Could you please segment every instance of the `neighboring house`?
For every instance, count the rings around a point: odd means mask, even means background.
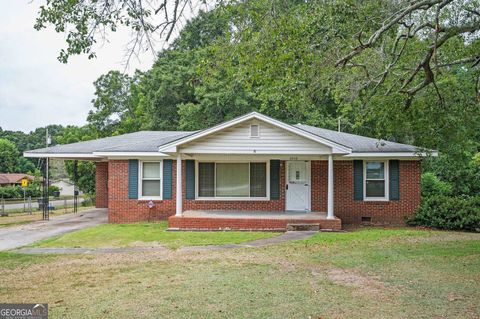
[[[175,132],[145,131],[25,152],[24,156],[96,161],[96,206],[108,208],[109,223],[124,223],[148,220],[169,219],[169,228],[188,229],[285,229],[288,224],[314,224],[326,229],[341,229],[341,223],[403,224],[405,216],[411,215],[420,203],[420,155],[419,150],[414,146],[385,141],[298,124],[290,125],[261,114],[253,112],[207,129],[194,132]]]
[[[0,187],[7,186],[21,185],[21,182],[24,178],[29,180],[29,182],[30,182],[34,181],[35,177],[31,175],[19,173],[0,173]]]
[[[74,183],[68,180],[55,180],[57,181],[50,182],[50,185],[58,187],[60,191],[60,195],[63,196],[73,196],[74,194]]]

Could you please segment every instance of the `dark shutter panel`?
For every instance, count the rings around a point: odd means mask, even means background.
[[[354,181],[354,200],[359,201],[363,200],[363,189],[364,185],[363,178],[363,161],[361,160],[355,160],[353,161],[354,169],[354,177],[353,175]]]
[[[128,198],[131,199],[138,199],[138,160],[129,160],[128,171]]]
[[[186,199],[195,199],[195,161],[193,160],[186,160],[186,195],[185,193]]]
[[[389,199],[392,200],[399,200],[400,198],[399,183],[399,161],[397,160],[390,160],[389,163],[389,186],[390,194]]]
[[[280,197],[280,160],[271,160],[270,163],[270,199],[275,200],[279,199]]]
[[[163,160],[163,199],[171,199],[172,197],[172,160],[170,159],[165,159],[167,160]]]

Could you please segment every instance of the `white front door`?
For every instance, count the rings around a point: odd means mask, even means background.
[[[286,210],[291,211],[310,211],[310,161],[287,161],[286,176]]]

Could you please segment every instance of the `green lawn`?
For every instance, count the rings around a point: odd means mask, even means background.
[[[0,301],[5,302],[48,302],[51,318],[117,318],[121,317],[172,318],[480,318],[480,234],[403,229],[368,228],[346,233],[320,233],[306,240],[262,247],[209,251],[193,251],[172,250],[146,253],[38,256],[7,253],[0,254]],[[234,233],[210,233],[214,236]]]
[[[42,247],[85,247],[89,248],[110,247],[145,246],[160,245],[175,249],[182,246],[207,245],[234,244],[253,240],[277,236],[281,233],[267,232],[238,232],[233,231],[217,232],[186,232],[166,231],[167,227],[167,222],[163,221],[158,223],[115,224],[106,224],[84,229],[79,231],[48,239],[35,244],[33,246]]]

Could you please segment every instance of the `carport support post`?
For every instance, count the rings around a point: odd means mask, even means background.
[[[327,212],[327,219],[334,219],[334,211],[333,213],[334,205],[334,192],[333,171],[333,155],[330,154],[328,157],[328,191]]]
[[[183,207],[182,206],[182,165],[181,154],[177,152],[176,167],[176,216],[181,216]]]

